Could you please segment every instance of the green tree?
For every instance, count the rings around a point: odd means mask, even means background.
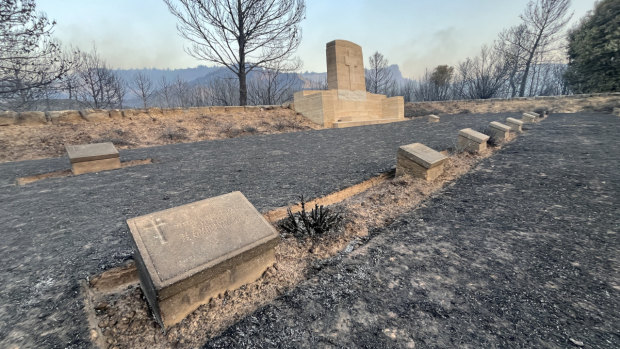
[[[603,0],[596,4],[594,10],[587,15],[576,28],[569,32],[568,39],[569,43],[568,48],[569,63],[565,77],[571,89],[577,93],[611,92],[620,90],[620,0]]]

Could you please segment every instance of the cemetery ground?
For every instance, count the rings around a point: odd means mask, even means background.
[[[570,346],[617,347],[620,316],[617,233],[620,228],[618,194],[620,190],[618,134],[620,118],[602,114],[553,114],[492,154],[451,156],[446,176],[430,184],[409,178],[390,179],[399,145],[421,142],[437,150],[454,148],[458,130],[469,127],[480,130],[492,122],[519,114],[443,115],[439,124],[418,119],[392,124],[336,130],[310,131],[161,146],[121,151],[122,161],[154,160],[151,164],[80,176],[46,179],[22,186],[15,185],[16,178],[52,171],[59,171],[68,166],[66,157],[0,164],[0,199],[3,203],[0,227],[6,232],[1,250],[6,265],[0,271],[1,291],[0,326],[0,347],[83,347],[95,344],[124,347],[192,347],[204,345],[208,347],[438,347],[471,346],[566,347]],[[103,293],[85,280],[127,264],[132,255],[125,219],[240,189],[264,215],[295,203],[301,193],[311,198],[326,196],[369,181],[375,186],[334,205],[348,216],[342,231],[314,242],[283,236],[277,262],[260,280],[211,301],[164,335],[150,315],[136,283]]]
[[[290,109],[277,107],[272,109],[256,108],[246,111],[217,111],[194,114],[180,108],[176,114],[149,113],[136,113],[129,117],[115,118],[100,122],[70,122],[29,126],[19,125],[0,127],[0,162],[17,161],[62,156],[65,152],[64,144],[78,144],[112,142],[119,149],[139,148],[160,145],[239,137],[260,134],[273,134],[321,128]]]

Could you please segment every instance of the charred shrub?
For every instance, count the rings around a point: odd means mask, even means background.
[[[337,230],[342,225],[342,215],[338,212],[334,212],[328,208],[321,205],[315,204],[315,206],[309,213],[306,209],[306,203],[302,194],[300,198],[301,211],[293,214],[290,208],[287,210],[288,214],[287,218],[282,220],[279,225],[281,229],[299,238],[310,237],[314,238],[323,235],[328,232]]]
[[[171,128],[173,127],[169,128],[166,128],[162,133],[160,137],[162,139],[173,141],[177,141],[184,140],[188,139],[187,133],[187,129],[186,129],[182,127]]]

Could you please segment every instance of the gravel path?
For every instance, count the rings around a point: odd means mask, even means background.
[[[620,342],[620,178],[620,118],[610,115],[553,115],[427,201],[423,206],[376,233],[368,243],[348,254],[343,254],[316,267],[314,276],[283,297],[243,320],[206,345],[218,348],[329,347],[414,348],[620,348]]]
[[[394,166],[397,146],[419,141],[439,150],[453,146],[459,129],[467,127],[481,128],[493,120],[502,120],[516,114],[443,116],[441,123],[428,123],[421,119],[392,124],[250,137],[121,151],[121,161],[152,158],[155,164],[79,176],[44,180],[20,187],[14,185],[16,178],[69,168],[68,158],[61,158],[0,164],[0,229],[3,239],[0,249],[2,260],[0,270],[0,348],[86,347],[90,346],[79,283],[88,277],[115,266],[130,258],[132,253],[125,219],[237,190],[241,190],[260,211],[291,204],[302,193],[309,197],[321,196],[363,181]]]

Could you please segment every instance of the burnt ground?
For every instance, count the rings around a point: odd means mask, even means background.
[[[153,164],[85,175],[46,179],[23,186],[15,186],[16,178],[69,169],[67,157],[0,164],[0,230],[3,239],[0,245],[0,348],[60,347],[79,348],[91,346],[80,285],[89,277],[122,264],[132,256],[126,219],[237,190],[241,190],[261,212],[294,203],[302,192],[309,198],[322,196],[364,181],[394,167],[397,146],[418,141],[439,150],[453,146],[459,129],[467,127],[482,128],[490,121],[503,119],[514,114],[442,116],[441,123],[429,123],[420,119],[384,125],[257,136],[127,150],[120,151],[122,161],[152,158]]]
[[[620,348],[620,239],[620,118],[610,115],[561,114],[551,116],[441,191],[420,207],[389,226],[373,232],[370,242],[317,265],[313,276],[285,295],[235,325],[205,346],[211,348],[247,347],[258,348],[287,347],[447,348],[458,347],[481,348],[504,347],[527,348]]]

